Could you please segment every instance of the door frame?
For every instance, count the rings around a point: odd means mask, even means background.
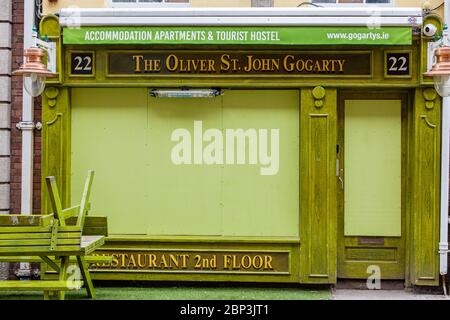
[[[410,254],[408,245],[410,234],[409,230],[410,222],[409,205],[407,199],[407,195],[409,187],[408,180],[410,168],[408,157],[409,149],[409,139],[411,110],[410,105],[411,98],[409,91],[405,91],[367,90],[362,89],[360,90],[343,90],[338,92],[337,121],[337,137],[336,156],[340,163],[340,168],[344,168],[345,136],[345,100],[401,100],[401,185],[401,238],[399,248],[400,255],[398,262],[403,265],[402,274],[384,277],[381,275],[383,280],[404,280],[408,283],[409,275],[409,260]],[[344,224],[344,209],[345,181],[344,182],[344,189],[341,189],[341,182],[336,171],[337,226],[337,277],[343,279],[366,279],[371,275],[363,271],[355,272],[355,274],[347,274],[353,272],[345,269],[344,261],[345,247]],[[390,243],[394,244],[397,240],[392,237],[385,237],[384,246],[389,246]],[[351,236],[351,241],[357,241],[358,236]],[[379,245],[373,244],[368,244],[367,246],[379,247]]]

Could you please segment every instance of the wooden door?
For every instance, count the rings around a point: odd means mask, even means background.
[[[375,272],[379,272],[381,279],[405,279],[405,194],[404,189],[405,171],[406,97],[400,94],[390,93],[350,93],[341,95],[339,104],[338,135],[336,173],[338,182],[338,278],[357,279],[366,279]]]

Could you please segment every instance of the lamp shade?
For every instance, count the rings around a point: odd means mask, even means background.
[[[44,54],[44,50],[39,48],[30,48],[24,50],[24,55],[25,61],[20,68],[11,74],[16,75],[28,76],[34,74],[43,76],[48,77],[54,76],[57,74],[48,71],[46,66],[42,62]]]
[[[35,97],[39,96],[44,91],[45,85],[45,81],[47,77],[55,76],[57,74],[48,71],[46,66],[42,62],[44,54],[44,50],[37,48],[30,48],[24,50],[24,59],[25,61],[20,68],[11,74],[18,76],[23,76],[24,83],[24,87],[30,96]]]

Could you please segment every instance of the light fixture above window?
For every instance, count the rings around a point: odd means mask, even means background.
[[[215,89],[154,89],[150,91],[150,95],[156,98],[213,98],[221,95],[221,90]]]

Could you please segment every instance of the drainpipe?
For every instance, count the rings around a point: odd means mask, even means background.
[[[3,8],[0,12],[0,34],[2,34],[0,41],[0,214],[6,214],[10,213],[10,158],[11,152],[10,143],[11,121],[10,123],[11,111],[11,48],[12,44],[11,37],[12,15],[12,4],[10,0],[0,0],[0,8]],[[0,280],[7,280],[9,276],[9,263],[5,262],[0,262]]]
[[[439,248],[440,260],[440,272],[445,282],[445,276],[447,273],[448,236],[449,212],[449,187],[450,145],[450,97],[444,97],[442,101],[442,143],[441,166],[441,201],[440,236]],[[444,22],[448,27],[450,24],[450,0],[445,0],[444,5]],[[445,44],[450,45],[450,41],[448,32],[448,28],[443,35]],[[445,292],[446,286],[444,281],[443,286]]]
[[[17,124],[17,128],[22,131],[22,163],[21,167],[22,171],[21,184],[21,214],[32,215],[33,193],[33,183],[34,131],[35,127],[34,120],[34,100],[23,88],[23,98],[22,121]],[[35,0],[24,0],[24,48],[29,48],[33,45],[32,36],[33,29],[35,26]],[[20,268],[16,273],[18,277],[22,277],[29,278],[31,274],[29,263],[20,263]]]

